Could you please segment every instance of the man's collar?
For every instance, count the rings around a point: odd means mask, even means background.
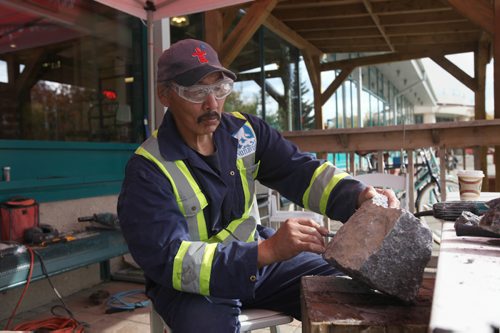
[[[160,152],[167,161],[182,160],[187,159],[192,149],[188,147],[180,135],[178,131],[171,113],[167,109],[158,132],[158,140]],[[217,137],[226,133],[231,136],[239,130],[246,120],[238,118],[226,113],[222,113],[221,122],[214,134],[217,142]]]

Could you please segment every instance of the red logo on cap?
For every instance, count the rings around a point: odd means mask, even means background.
[[[192,54],[193,57],[197,57],[199,62],[202,63],[208,63],[208,59],[204,56],[208,53],[207,52],[202,50],[198,47],[196,49],[195,47],[195,52],[193,53]]]

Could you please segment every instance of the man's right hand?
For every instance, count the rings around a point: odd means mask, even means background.
[[[274,235],[268,239],[259,242],[258,247],[258,266],[259,268],[272,263],[286,260],[295,256],[304,251],[314,252],[320,254],[326,250],[323,236],[327,234],[328,230],[310,219],[296,218],[292,218],[284,222]]]

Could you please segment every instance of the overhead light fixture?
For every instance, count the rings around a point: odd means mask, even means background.
[[[188,16],[175,16],[170,19],[170,23],[172,26],[179,27],[185,27],[189,25],[189,20]]]

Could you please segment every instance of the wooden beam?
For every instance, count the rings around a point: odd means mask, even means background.
[[[224,29],[223,28],[223,12],[220,10],[212,10],[204,13],[204,25],[205,41],[209,44],[219,53],[223,44]]]
[[[428,147],[463,148],[478,146],[500,146],[500,119],[480,120],[461,122],[453,122],[429,124],[386,126],[358,128],[345,128],[286,132],[282,134],[297,145],[301,150],[312,152],[336,152],[369,151],[413,149]]]
[[[320,58],[317,54],[312,54],[304,53],[303,56],[304,60],[311,82],[313,90],[314,100],[315,124],[315,129],[323,129],[323,117],[322,113],[321,92],[321,81],[320,62]]]
[[[341,60],[322,64],[321,67],[321,71],[340,69],[347,67],[357,67],[373,65],[385,63],[403,61],[428,57],[436,56],[444,54],[465,53],[467,49],[461,45],[455,47],[446,49],[428,50],[409,52],[399,52],[382,54],[378,55],[361,57],[357,58]]]
[[[222,46],[221,59],[222,64],[227,67],[231,64],[257,30],[267,18],[267,17],[276,5],[279,0],[255,0],[241,20],[227,38]]]
[[[346,68],[342,69],[340,73],[324,92],[322,93],[321,98],[321,105],[324,105],[326,102],[333,94],[337,89],[353,71],[354,67],[349,67],[351,68]]]
[[[387,35],[386,35],[384,27],[381,25],[379,17],[374,13],[371,5],[370,0],[363,0],[363,3],[365,7],[373,21],[379,31],[381,36],[383,37],[387,44],[390,50],[393,52],[395,51],[394,47],[391,42]]]
[[[494,17],[495,17],[493,5],[487,0],[476,0],[472,1],[468,0],[447,0],[448,3],[458,12],[467,18],[471,21],[479,26],[487,32],[492,35],[495,33],[495,26]]]
[[[465,85],[474,92],[476,92],[478,88],[478,83],[476,79],[471,77],[461,69],[452,62],[443,56],[435,56],[431,58],[432,60]]]
[[[292,45],[303,51],[305,51],[311,54],[316,54],[321,55],[322,51],[298,34],[293,30],[281,21],[275,17],[273,15],[269,14],[263,25],[270,30],[288,42]]]
[[[482,30],[475,25],[464,19],[463,21],[451,23],[436,23],[423,25],[419,24],[400,26],[389,26],[384,29],[388,37],[409,36],[423,36],[431,34],[437,34],[456,33],[465,32],[463,33],[473,32],[480,33]],[[379,31],[374,27],[368,27],[364,28],[351,29],[341,29],[337,30],[333,29],[326,29],[319,31],[307,31],[301,32],[301,36],[309,41],[322,40],[331,40],[355,38],[379,37]]]
[[[441,54],[447,54],[445,50],[450,48],[455,49],[461,48],[465,52],[473,52],[477,47],[477,41],[457,42],[449,41],[451,42],[444,42],[437,44],[436,43],[424,45],[413,44],[395,45],[397,52],[405,53],[414,52],[429,53],[436,52],[442,49]],[[389,52],[387,45],[369,45],[367,46],[363,45],[341,46],[340,47],[332,43],[332,45],[325,45],[324,47],[320,47],[324,53],[335,53],[358,52]]]

